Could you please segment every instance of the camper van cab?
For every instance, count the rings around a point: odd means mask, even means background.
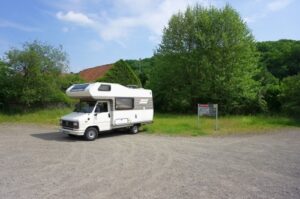
[[[60,123],[61,127],[60,131],[71,136],[77,135],[79,136],[83,136],[88,140],[94,140],[100,132],[123,128],[128,128],[133,133],[138,133],[139,127],[144,124],[151,123],[153,120],[153,108],[152,91],[147,89],[132,87],[127,87],[117,84],[98,82],[97,83],[83,84],[75,84],[68,88],[66,92],[69,97],[79,99],[79,103],[77,103],[73,112],[60,118]]]

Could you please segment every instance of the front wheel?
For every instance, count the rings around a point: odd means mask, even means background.
[[[130,132],[133,134],[137,134],[139,131],[139,126],[137,125],[135,125],[130,128]]]
[[[86,140],[91,141],[95,140],[96,139],[98,135],[98,131],[97,129],[93,127],[88,127],[90,128],[86,129],[84,136]]]

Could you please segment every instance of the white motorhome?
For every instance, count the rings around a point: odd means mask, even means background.
[[[71,136],[76,135],[84,136],[88,140],[94,140],[100,132],[105,131],[122,128],[129,128],[132,133],[138,133],[139,127],[143,124],[152,123],[154,114],[153,107],[152,91],[142,88],[126,87],[119,84],[96,82],[98,83],[75,84],[68,88],[66,92],[67,95],[72,98],[80,99],[80,102],[76,106],[73,112],[62,117],[60,121],[61,128],[60,131]]]

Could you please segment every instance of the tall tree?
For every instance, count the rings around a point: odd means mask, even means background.
[[[129,64],[122,60],[117,61],[119,62],[114,63],[112,68],[101,78],[96,81],[104,82],[117,83],[127,86],[125,85],[136,85],[140,87],[142,86],[140,80],[135,73],[131,68]]]
[[[27,107],[45,105],[51,103],[65,101],[66,99],[64,94],[60,89],[60,80],[58,77],[61,73],[67,70],[68,66],[68,62],[67,57],[61,46],[57,48],[42,42],[36,41],[24,44],[22,49],[12,49],[7,52],[1,67],[6,75],[1,77],[1,78],[5,84],[2,89],[10,93],[5,98],[5,104],[12,104]]]
[[[154,60],[152,56],[151,58],[147,58],[136,60],[125,60],[125,62],[127,62],[138,76],[140,80],[143,87],[146,87],[147,85],[148,79],[149,81],[149,76],[150,72],[153,67],[154,63]]]
[[[300,41],[290,40],[280,40],[278,41],[272,41],[258,42],[257,47],[260,53],[260,60],[262,65],[266,68],[277,78],[282,79],[288,76],[297,75],[300,71]]]
[[[280,98],[282,105],[283,111],[284,111],[289,114],[295,116],[299,118],[300,116],[300,74],[297,75],[288,77],[283,79],[281,87],[282,91]]]
[[[162,41],[157,50],[155,56],[155,66],[152,71],[150,78],[150,86],[153,90],[155,97],[156,106],[162,110],[167,111],[182,111],[190,110],[195,107],[197,102],[207,103],[205,102],[219,103],[223,111],[239,113],[258,111],[264,102],[259,96],[259,92],[260,84],[252,78],[258,73],[257,64],[257,53],[253,36],[237,12],[228,5],[221,9],[213,8],[215,7],[206,8],[196,5],[195,7],[189,8],[183,13],[173,15],[163,33]]]

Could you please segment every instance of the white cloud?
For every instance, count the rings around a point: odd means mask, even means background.
[[[120,28],[114,30],[121,33],[124,28],[142,27],[149,29],[152,33],[157,35],[161,35],[163,29],[167,24],[171,16],[176,13],[180,11],[184,11],[188,5],[194,5],[198,3],[204,6],[209,6],[213,2],[208,0],[175,0],[177,1],[171,0],[117,0],[118,4],[124,6],[128,5],[125,9],[129,9],[133,16],[126,18],[126,21],[131,23],[126,23],[122,26],[116,26]],[[119,23],[121,21],[125,18],[121,18],[117,19],[111,20],[111,24]]]
[[[140,20],[135,18],[127,17],[119,17],[121,18],[113,19],[109,19],[103,24],[99,24],[98,29],[100,36],[105,40],[117,40],[126,38],[130,32],[131,32],[132,28],[136,27],[140,25]]]
[[[270,13],[279,11],[285,8],[290,5],[293,1],[294,0],[272,0],[267,3],[266,1],[260,0],[256,0],[255,4],[258,8],[259,7],[265,8],[262,11],[258,12],[246,17],[244,17],[244,21],[248,23],[253,23],[260,19],[261,19],[269,15]]]
[[[155,34],[151,35],[148,37],[149,41],[150,41],[157,44],[161,42],[161,37],[157,35],[153,35]]]
[[[58,0],[54,1],[44,0],[40,0],[45,4],[49,6],[53,7],[59,10],[67,11],[71,10],[80,12],[84,8],[86,7],[85,4],[88,1],[82,0]]]
[[[292,3],[292,0],[274,0],[270,2],[267,6],[268,10],[273,11],[277,11],[283,9]]]
[[[212,4],[213,1],[205,0],[176,0],[178,1],[170,0],[117,0],[115,4],[117,10],[121,9],[129,11],[129,16],[123,16],[116,18],[109,19],[105,25],[105,28],[100,31],[102,38],[106,40],[118,40],[127,36],[134,28],[141,27],[150,30],[151,34],[149,40],[156,43],[161,40],[159,38],[162,34],[162,30],[167,24],[171,16],[179,11],[184,11],[188,5],[194,5],[197,3],[204,6],[208,6]]]
[[[247,16],[249,17],[244,17],[243,20],[247,23],[252,23],[256,21],[254,20],[256,20],[254,16]]]
[[[263,12],[261,13],[257,13],[251,16],[245,17],[244,16],[244,21],[247,23],[253,23],[262,18],[266,17],[268,13],[267,12]]]
[[[167,24],[171,16],[179,11],[183,11],[190,5],[194,5],[197,3],[203,6],[215,5],[214,0],[138,0],[117,0],[111,2],[112,6],[110,12],[105,10],[101,10],[97,13],[85,12],[85,15],[83,11],[79,12],[69,11],[65,13],[61,12],[56,13],[56,17],[61,20],[79,25],[85,25],[95,30],[103,40],[110,41],[117,41],[121,46],[125,45],[121,41],[127,38],[137,28],[143,28],[150,31],[150,35],[149,40],[156,43],[162,35],[162,30]]]
[[[28,26],[14,22],[9,21],[0,19],[0,29],[1,27],[6,28],[11,28],[27,32],[40,32],[41,30],[41,29],[33,27]]]
[[[63,21],[75,23],[79,25],[93,25],[94,23],[94,21],[87,16],[82,13],[78,12],[70,11],[64,14],[63,12],[58,12],[56,15],[56,16],[58,19]]]

